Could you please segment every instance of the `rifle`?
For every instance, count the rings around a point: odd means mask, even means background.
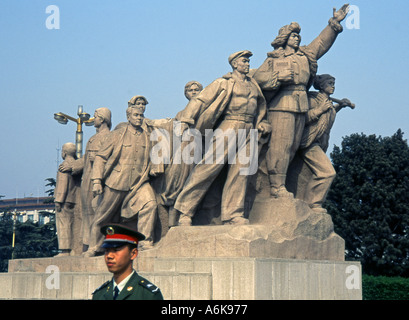
[[[341,105],[345,104],[344,103],[344,101],[342,100],[330,97],[330,101],[331,99],[332,101]],[[355,104],[353,103],[346,105],[348,106],[352,109],[356,108],[355,107]]]

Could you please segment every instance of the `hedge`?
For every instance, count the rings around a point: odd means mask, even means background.
[[[409,300],[409,278],[397,277],[378,276],[362,275],[362,282],[363,300]]]

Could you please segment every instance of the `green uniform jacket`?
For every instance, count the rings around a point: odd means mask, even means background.
[[[140,276],[135,272],[131,277],[125,286],[119,294],[116,300],[164,300],[160,289],[144,278]],[[113,279],[105,283],[93,292],[93,300],[113,300]]]

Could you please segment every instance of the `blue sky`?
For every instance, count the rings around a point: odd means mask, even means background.
[[[78,105],[83,105],[85,111],[92,114],[97,107],[109,107],[113,115],[113,125],[126,120],[125,112],[128,100],[137,93],[146,96],[149,102],[145,116],[151,118],[172,117],[187,104],[182,90],[186,82],[197,79],[205,86],[231,70],[226,58],[232,53],[244,49],[252,50],[251,67],[256,68],[262,64],[280,27],[296,20],[301,26],[302,44],[309,44],[326,25],[334,7],[340,8],[345,2],[336,0],[301,1],[261,0],[248,1],[238,0],[174,1],[154,0],[145,1],[71,0],[1,0],[0,5],[0,126],[2,134],[0,141],[0,194],[8,198],[46,195],[45,179],[56,175],[57,164],[61,161],[59,148],[66,142],[75,142],[75,124],[71,122],[64,126],[53,120],[53,114],[60,111],[75,117]],[[330,73],[336,77],[336,89],[333,96],[339,98],[347,97],[357,105],[356,110],[344,109],[339,113],[332,131],[330,146],[340,145],[342,138],[355,132],[389,137],[401,127],[407,139],[409,134],[409,104],[407,100],[409,89],[409,41],[408,1],[394,0],[388,2],[372,1],[355,1],[350,3],[359,9],[360,29],[344,28],[331,50],[319,60],[319,73]],[[58,5],[60,16],[60,30],[46,29],[46,8],[50,5]],[[95,132],[94,127],[84,127],[84,144]]]

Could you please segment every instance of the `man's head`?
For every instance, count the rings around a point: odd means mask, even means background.
[[[110,224],[102,227],[101,232],[106,236],[102,246],[105,250],[105,262],[109,271],[115,275],[119,275],[132,268],[133,261],[137,256],[138,252],[137,248],[138,242],[145,239],[145,236],[137,231],[120,224]]]
[[[328,74],[321,74],[323,75],[318,75],[314,78],[314,82],[313,85],[315,89],[324,92],[329,95],[333,94],[335,90],[335,77],[332,76]]]
[[[94,117],[94,125],[96,128],[100,127],[102,123],[106,123],[109,129],[111,129],[112,124],[111,119],[111,111],[107,108],[102,107],[95,110]]]
[[[250,68],[250,58],[253,54],[249,51],[248,50],[244,50],[231,54],[228,59],[230,65],[232,66],[233,70],[237,70],[239,72],[243,74],[247,74],[249,72]]]
[[[127,119],[130,124],[134,127],[137,128],[141,126],[144,120],[144,113],[145,109],[144,106],[129,106],[127,109],[126,114],[127,112]]]
[[[185,96],[188,100],[190,100],[195,96],[200,93],[203,89],[203,88],[202,84],[196,81],[189,81],[185,86],[184,92]]]
[[[301,41],[301,35],[300,37],[301,28],[297,22],[292,22],[291,24],[281,27],[278,35],[271,44],[274,48],[275,49],[281,48],[285,48],[287,45],[292,47],[297,50]]]
[[[67,156],[70,156],[76,158],[76,147],[74,143],[68,142],[69,143],[65,143],[62,147],[62,151],[61,155],[64,160]]]
[[[296,32],[292,32],[289,36],[287,40],[287,46],[292,48],[296,50],[298,49],[300,44],[301,38],[301,36]]]
[[[129,244],[123,244],[122,246],[116,247],[105,248],[105,261],[108,271],[118,276],[130,270],[132,267],[133,262],[137,256],[138,252],[137,247]]]

